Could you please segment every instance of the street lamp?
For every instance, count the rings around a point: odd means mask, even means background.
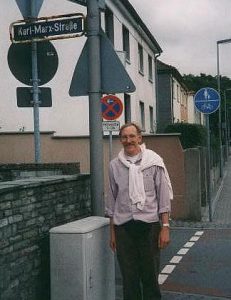
[[[221,98],[221,89],[220,74],[219,57],[219,46],[220,44],[224,44],[231,43],[231,38],[227,39],[217,41],[217,86],[218,92],[220,96],[220,100]],[[220,155],[220,177],[224,176],[223,175],[223,159],[222,142],[222,134],[221,117],[221,105],[220,103],[219,112],[219,137]]]
[[[226,148],[226,155],[228,161],[229,151],[229,127],[227,115],[227,92],[230,91],[231,91],[231,88],[224,90],[224,98],[225,114],[225,132]]]

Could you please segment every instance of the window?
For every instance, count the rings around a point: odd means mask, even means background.
[[[151,106],[149,106],[149,110],[150,120],[150,132],[153,133],[154,133],[154,124],[153,111],[153,107]]]
[[[145,117],[144,104],[141,100],[139,103],[140,109],[140,113],[141,127],[142,130],[145,131]]]
[[[130,47],[129,36],[129,32],[127,28],[123,25],[122,28],[123,44],[123,51],[127,52],[126,53],[126,60],[129,61],[130,61]]]
[[[125,119],[125,123],[127,123],[131,122],[131,96],[128,94],[124,94],[124,111]]]
[[[139,43],[138,45],[138,53],[139,65],[138,63],[139,68],[139,72],[143,75],[144,73],[144,69],[143,54],[143,48]]]
[[[151,81],[152,83],[153,79],[153,60],[151,56],[149,54],[148,56],[148,65],[149,77],[149,81]]]
[[[109,38],[113,45],[114,45],[114,20],[112,11],[107,7],[105,11],[105,32],[108,38]]]

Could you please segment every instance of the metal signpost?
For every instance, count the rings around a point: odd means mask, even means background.
[[[104,176],[103,172],[104,168],[103,157],[103,140],[101,100],[102,94],[117,93],[127,93],[135,91],[135,86],[125,69],[114,49],[111,43],[100,27],[100,9],[105,9],[105,0],[88,0],[84,1],[78,0],[69,0],[69,1],[88,6],[87,7],[87,40],[78,61],[74,72],[69,91],[69,95],[74,97],[79,96],[89,95],[89,120],[90,142],[90,162],[91,184],[92,210],[94,215],[104,215],[104,206],[103,202],[104,196]]]
[[[220,104],[220,95],[215,89],[207,87],[201,89],[195,94],[194,99],[194,104],[198,111],[206,115],[207,140],[207,160],[208,170],[207,174],[208,190],[208,194],[209,216],[209,221],[212,221],[212,215],[211,196],[211,187],[210,180],[211,182],[210,173],[210,166],[211,162],[210,161],[210,130],[209,115],[214,112],[219,108]]]
[[[36,2],[36,0],[31,0],[30,4],[22,2],[23,6],[19,5],[19,2],[17,2],[21,11],[23,11],[25,19],[20,21],[13,22],[10,26],[10,37],[13,44],[31,43],[31,67],[32,78],[30,78],[32,89],[32,101],[30,101],[30,90],[26,91],[25,89],[17,90],[18,104],[19,107],[30,107],[32,102],[34,118],[34,134],[35,156],[35,163],[41,162],[41,153],[39,121],[40,92],[43,92],[43,98],[46,94],[48,102],[42,104],[41,106],[51,106],[51,102],[48,98],[51,100],[51,94],[49,89],[40,90],[39,86],[40,84],[40,80],[38,72],[38,47],[37,42],[59,39],[70,38],[81,36],[85,33],[84,26],[85,22],[85,18],[83,14],[72,14],[48,17],[37,18],[38,12],[43,2]],[[27,95],[26,101],[19,101],[22,94]],[[26,16],[24,12],[30,12],[30,16]],[[12,56],[14,59],[14,54]],[[13,66],[12,70],[14,70]]]
[[[112,132],[115,131],[119,131],[120,126],[120,122],[112,122],[112,120],[115,120],[121,116],[123,109],[123,105],[120,99],[114,95],[106,95],[108,96],[104,96],[101,100],[102,106],[102,115],[104,119],[108,120],[109,121],[103,122],[103,127],[104,131],[108,131],[109,133],[109,161],[111,161],[112,157]]]

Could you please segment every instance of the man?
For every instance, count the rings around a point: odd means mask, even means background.
[[[170,201],[172,198],[172,189],[168,173],[161,157],[151,150],[145,148],[144,144],[141,145],[142,139],[140,128],[134,123],[130,123],[122,126],[120,130],[120,138],[123,148],[115,159],[111,161],[109,171],[109,194],[106,205],[106,213],[110,218],[110,246],[112,250],[116,252],[123,280],[123,286],[124,300],[157,300],[162,299],[158,282],[160,249],[166,247],[170,241],[169,225]]]

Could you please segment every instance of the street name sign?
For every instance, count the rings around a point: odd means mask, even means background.
[[[213,113],[219,108],[220,104],[220,96],[218,92],[215,89],[207,87],[206,88],[202,88],[198,91],[197,92],[194,97],[194,103],[198,111],[199,111],[204,114],[209,114]]]
[[[79,14],[72,14],[64,15],[49,17],[45,17],[32,19],[28,19],[14,22],[10,25],[10,38],[13,43],[28,43],[33,41],[37,42],[38,41],[51,40],[68,38],[72,38],[76,37],[81,36],[85,33],[84,25],[85,21],[85,15],[77,13]]]
[[[118,121],[103,121],[102,123],[103,127],[103,131],[119,131],[120,129],[120,122]]]

